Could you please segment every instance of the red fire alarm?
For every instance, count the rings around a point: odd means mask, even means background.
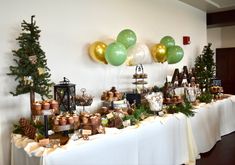
[[[191,44],[190,43],[190,37],[188,36],[183,36],[183,45]]]

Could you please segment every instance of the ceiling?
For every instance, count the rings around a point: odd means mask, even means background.
[[[178,0],[181,1],[192,6],[204,11],[208,13],[218,12],[221,11],[225,11],[235,9],[235,0]]]

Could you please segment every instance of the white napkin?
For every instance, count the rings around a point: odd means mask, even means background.
[[[12,134],[12,138],[11,142],[14,143],[17,148],[25,148],[23,147],[27,146],[28,143],[33,142],[35,141],[19,134]]]
[[[26,152],[31,158],[31,156],[35,156],[39,157],[42,156],[45,149],[45,148],[39,145],[39,143],[35,142],[30,142],[32,143],[28,143],[26,147],[24,149]]]

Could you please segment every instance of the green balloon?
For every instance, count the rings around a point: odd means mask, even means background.
[[[106,49],[105,56],[106,61],[110,64],[116,66],[118,66],[124,63],[127,57],[127,51],[124,45],[118,42],[114,42],[110,44],[109,44]]]
[[[136,43],[137,38],[135,33],[131,30],[130,29],[126,29],[124,30],[123,30],[119,33],[117,37],[117,41],[121,43],[127,48],[128,48]]]
[[[160,41],[161,44],[163,44],[168,48],[174,46],[175,46],[175,40],[170,36],[167,36],[163,37]]]
[[[184,53],[183,49],[179,46],[176,45],[176,46],[169,47],[167,51],[167,58],[168,64],[173,64],[177,63],[183,58],[184,54]]]

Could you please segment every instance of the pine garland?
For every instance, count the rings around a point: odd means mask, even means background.
[[[14,66],[9,66],[10,72],[8,75],[15,76],[15,81],[18,81],[15,92],[9,92],[14,96],[31,92],[35,92],[42,96],[42,100],[45,97],[50,98],[52,97],[50,88],[52,85],[49,72],[51,70],[47,66],[47,62],[46,58],[45,53],[41,48],[39,41],[40,33],[39,27],[36,25],[36,21],[33,20],[34,16],[31,16],[31,23],[27,23],[24,19],[21,25],[22,29],[22,33],[20,35],[17,39],[20,48],[17,50],[13,50],[14,62],[17,64]]]
[[[203,92],[198,98],[200,102],[210,103],[212,101],[213,97],[213,95],[211,93],[207,92]]]
[[[186,101],[184,103],[175,105],[169,105],[167,108],[167,112],[170,113],[178,113],[180,112],[184,114],[188,117],[190,116],[194,116],[195,112],[193,111],[192,110],[193,107],[192,106],[190,102]]]
[[[152,114],[153,114],[153,113],[148,106],[144,105],[140,105],[140,106],[135,108],[134,113],[131,115],[126,115],[123,119],[123,121],[128,120],[130,120],[132,125],[136,124],[142,120],[143,120]]]

